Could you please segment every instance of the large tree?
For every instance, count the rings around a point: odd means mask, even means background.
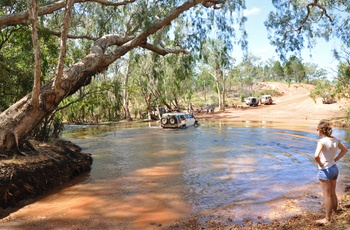
[[[230,42],[234,31],[234,19],[241,18],[244,0],[231,1],[217,0],[193,0],[145,1],[127,0],[123,1],[103,0],[64,0],[53,2],[44,0],[40,1],[37,10],[35,5],[36,1],[28,0],[28,4],[23,4],[23,1],[5,1],[1,8],[0,25],[0,30],[6,30],[10,28],[20,28],[32,26],[32,36],[34,43],[35,53],[39,54],[36,39],[40,39],[40,31],[49,31],[51,35],[60,37],[61,49],[56,68],[53,72],[52,79],[42,86],[39,91],[33,91],[18,101],[0,114],[0,150],[5,151],[12,148],[29,135],[36,125],[56,110],[60,102],[64,99],[90,83],[93,76],[107,69],[110,65],[133,49],[142,48],[163,55],[170,53],[181,53],[190,48],[200,48],[200,41],[205,39],[207,33],[211,28],[211,20],[223,22],[216,27],[217,31],[225,42]],[[74,64],[67,66],[70,59],[66,57],[67,39],[83,39],[93,41],[80,43],[79,47],[84,49],[84,45],[92,44],[89,53]],[[162,44],[162,36],[172,37],[174,42],[169,46],[175,48],[169,48]],[[33,71],[37,77],[41,55],[35,55],[34,59],[37,64]],[[184,29],[176,34],[177,30],[171,30],[171,26],[180,24],[181,22]],[[39,83],[36,79],[34,86],[36,90]],[[39,33],[33,28],[38,26]],[[220,13],[213,12],[220,9]],[[38,15],[39,19],[32,19]]]
[[[223,109],[225,104],[226,84],[227,76],[229,71],[227,70],[231,69],[234,63],[234,60],[230,58],[228,48],[222,40],[217,39],[211,40],[213,39],[208,39],[204,45],[204,49],[201,60],[202,64],[201,67],[202,67],[201,71],[205,74],[213,78],[215,83],[219,108],[219,111]]]
[[[269,36],[271,43],[276,47],[276,51],[280,54],[283,59],[289,53],[295,56],[295,52],[307,48],[313,48],[316,43],[316,38],[323,38],[327,41],[332,38],[338,38],[348,46],[350,46],[350,5],[348,0],[307,0],[303,1],[297,0],[272,0],[275,10],[270,13],[268,18],[265,23],[266,26],[269,31]]]

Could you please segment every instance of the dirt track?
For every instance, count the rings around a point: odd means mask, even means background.
[[[225,112],[215,112],[214,114],[198,113],[195,115],[200,119],[216,119],[244,121],[292,121],[302,122],[306,121],[311,122],[317,122],[323,119],[331,120],[345,118],[347,109],[350,105],[350,101],[343,99],[339,100],[335,103],[331,104],[323,104],[321,98],[317,98],[316,102],[309,96],[310,92],[314,87],[312,85],[302,84],[296,84],[289,86],[287,84],[279,83],[267,83],[259,85],[262,88],[273,89],[283,95],[278,97],[273,97],[274,101],[272,105],[260,105],[256,107],[249,107],[243,103],[238,105],[244,108],[233,108],[232,106],[225,108]]]

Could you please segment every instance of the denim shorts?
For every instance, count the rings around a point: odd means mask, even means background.
[[[339,172],[338,168],[336,164],[335,164],[330,167],[331,168],[323,169],[319,169],[318,172],[317,176],[319,180],[336,180],[338,178]]]

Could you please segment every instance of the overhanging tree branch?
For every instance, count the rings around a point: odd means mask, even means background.
[[[163,56],[168,54],[170,53],[177,54],[181,53],[188,54],[188,51],[183,49],[178,49],[162,48],[158,47],[148,43],[144,44],[140,46],[142,47]]]
[[[307,7],[307,14],[302,21],[301,24],[296,30],[297,33],[300,34],[302,29],[304,26],[306,22],[310,17],[311,12],[311,8],[314,7],[320,8],[322,12],[322,14],[320,18],[322,18],[323,15],[327,15],[326,16],[332,23],[333,21],[333,20],[329,14],[328,14],[326,9],[318,3],[319,1],[320,0],[315,0],[311,3],[307,4],[306,9]]]
[[[16,14],[6,15],[0,16],[0,29],[2,29],[8,26],[12,26],[20,24],[26,24],[26,22],[29,18],[29,15],[28,10]],[[66,5],[65,0],[62,0],[45,6],[43,6],[38,9],[38,16],[41,16],[45,15],[50,14],[61,9],[65,8]],[[99,3],[99,4],[107,6],[120,6],[130,4],[136,1],[134,0],[130,0],[118,2],[114,2],[105,0],[74,0],[74,3],[93,2]]]
[[[147,46],[147,38],[169,24],[182,13],[199,4],[205,1],[195,0],[197,1],[190,0],[169,12],[164,18],[146,29],[136,37],[124,37],[116,35],[107,35],[97,40],[88,55],[75,64],[63,71],[63,77],[60,86],[62,90],[54,91],[52,89],[53,80],[49,82],[40,89],[40,96],[39,107],[35,108],[30,104],[31,98],[31,94],[27,95],[0,114],[0,151],[8,150],[14,147],[16,143],[15,139],[22,140],[27,137],[34,127],[54,111],[63,99],[74,93],[82,87],[87,85],[91,82],[92,76],[102,72],[111,64],[125,54],[136,47]],[[116,45],[118,46],[111,52],[106,54],[107,48]]]
[[[86,35],[75,35],[67,34],[67,38],[72,39],[85,39],[95,41],[99,39],[101,37],[94,37]],[[61,37],[61,32],[54,31],[48,28],[45,28],[45,30],[49,32],[51,34],[58,37]]]
[[[34,82],[32,96],[32,104],[34,107],[38,107],[39,103],[39,96],[41,84],[40,77],[41,79],[41,63],[40,52],[40,48],[38,40],[38,7],[37,0],[28,0],[29,17],[31,26],[32,26],[32,39],[34,54],[35,69],[34,70]]]

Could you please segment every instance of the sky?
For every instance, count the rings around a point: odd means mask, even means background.
[[[261,57],[264,62],[270,58],[274,58],[275,60],[279,60],[278,56],[275,52],[275,47],[271,46],[267,37],[267,31],[264,22],[267,18],[270,11],[274,9],[272,5],[271,1],[259,0],[251,0],[246,2],[247,8],[244,12],[248,19],[245,25],[248,34],[249,52],[256,56]],[[331,41],[327,42],[320,39],[315,47],[311,51],[307,48],[302,51],[302,55],[303,63],[315,63],[321,68],[325,69],[331,72],[331,69],[337,70],[338,61],[334,58],[332,53],[332,49],[337,48],[337,41]],[[235,58],[239,61],[241,60],[241,52],[235,52],[236,54]]]

